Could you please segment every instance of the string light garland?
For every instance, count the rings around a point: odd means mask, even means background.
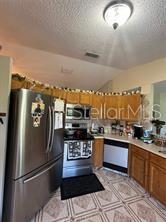
[[[66,92],[75,92],[80,93],[78,92],[93,94],[104,96],[109,96],[114,95],[118,96],[122,95],[130,95],[139,94],[141,93],[140,90],[138,90],[130,92],[114,92],[106,93],[98,91],[90,90],[71,89],[67,87],[59,87],[50,85],[46,83],[46,84],[41,83],[43,82],[37,81],[35,80],[26,76],[16,73],[12,74],[12,80],[22,81],[21,82],[25,81],[31,85],[30,89],[32,89],[37,85],[42,87],[47,90],[54,90],[52,89],[64,90]]]

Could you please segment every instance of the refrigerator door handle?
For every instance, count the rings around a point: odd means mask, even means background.
[[[50,166],[46,169],[31,177],[23,181],[24,185],[25,184],[35,179],[48,171],[57,164],[56,163],[56,162]]]
[[[54,135],[55,121],[55,116],[54,109],[52,106],[52,128],[51,139],[51,143],[49,152],[51,152],[53,145]]]
[[[51,135],[52,123],[51,110],[51,108],[50,105],[48,109],[49,113],[49,129],[48,138],[46,152],[47,154],[49,152],[50,146]]]

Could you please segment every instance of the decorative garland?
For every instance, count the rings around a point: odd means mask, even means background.
[[[46,89],[56,89],[63,90],[67,92],[79,92],[93,94],[105,96],[118,95],[130,95],[139,94],[141,93],[140,90],[129,92],[114,92],[106,93],[98,91],[88,90],[72,89],[65,87],[60,87],[52,86],[48,84],[43,84],[42,82],[34,80],[34,79],[27,77],[17,73],[15,74],[16,73],[12,74],[12,79],[15,80],[22,81],[26,81],[33,85],[32,86],[31,88],[36,87],[34,86],[39,85],[45,88]]]

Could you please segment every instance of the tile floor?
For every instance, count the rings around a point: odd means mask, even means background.
[[[100,170],[96,170],[95,172],[98,178],[105,188],[105,190],[103,191],[69,199],[61,202],[60,191],[59,189],[54,196],[50,200],[46,205],[36,216],[33,222],[136,222],[134,221],[143,222],[162,222],[166,221],[166,207],[162,205],[148,195],[136,182],[129,178],[118,174],[106,169],[102,169]]]

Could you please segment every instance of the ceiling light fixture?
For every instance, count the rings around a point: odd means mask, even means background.
[[[133,11],[133,6],[131,2],[121,0],[117,0],[112,2],[105,8],[104,13],[103,15],[106,22],[114,28],[115,31],[119,26],[120,26],[126,23],[128,19],[129,19]]]

